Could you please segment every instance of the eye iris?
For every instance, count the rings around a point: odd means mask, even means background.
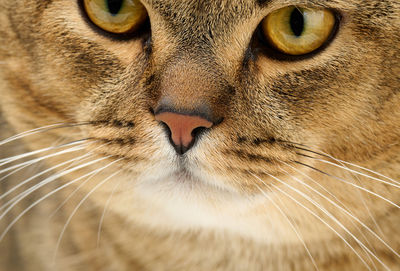
[[[141,2],[143,0],[82,0],[83,2],[85,11],[89,18],[95,25],[108,32],[116,34],[126,34],[131,33],[137,30],[145,23],[148,16],[146,9]]]
[[[304,17],[303,15],[298,8],[294,8],[290,16],[290,25],[294,35],[298,37],[300,37],[302,34],[304,30]]]
[[[272,12],[262,21],[261,27],[262,33],[269,44],[280,52],[290,55],[305,55],[318,49],[328,41],[332,34],[335,26],[336,21],[335,14],[328,9],[306,8],[300,8],[293,6],[288,6]]]
[[[123,1],[124,0],[106,0],[107,7],[110,13],[114,16],[118,14],[122,7]]]

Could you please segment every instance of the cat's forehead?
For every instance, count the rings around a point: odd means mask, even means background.
[[[339,0],[222,0],[218,1],[210,0],[183,0],[179,1],[171,0],[141,0],[146,6],[154,10],[167,17],[183,13],[190,15],[198,16],[200,18],[204,18],[204,15],[208,14],[219,15],[230,14],[236,17],[248,17],[270,7],[293,5],[299,6],[322,7],[340,6],[344,5],[348,6],[354,4],[359,3],[361,0],[345,0],[347,1]],[[366,0],[360,2],[367,3],[380,2],[376,0]]]
[[[244,0],[222,1],[215,1],[209,0],[201,1],[185,0],[181,1],[165,0],[143,0],[150,13],[153,13],[162,18],[163,22],[173,26],[177,26],[181,25],[188,26],[194,26],[198,28],[201,25],[206,25],[209,27],[215,27],[219,24],[223,26],[227,27],[236,20],[244,20],[252,17],[262,5],[258,0]]]
[[[179,29],[185,26],[190,31],[198,32],[202,30],[206,30],[213,29],[217,31],[220,29],[224,32],[229,31],[229,28],[238,24],[251,24],[259,21],[272,11],[287,6],[301,6],[311,8],[326,8],[336,10],[346,11],[362,9],[370,9],[376,11],[380,11],[390,12],[392,0],[380,1],[382,0],[221,0],[217,1],[211,0],[141,0],[148,10],[150,14],[162,19],[162,23],[167,24],[173,28]]]

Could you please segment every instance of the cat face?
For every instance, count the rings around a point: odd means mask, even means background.
[[[394,178],[399,177],[398,144],[400,133],[399,54],[400,4],[396,1],[359,0],[333,1],[207,1],[141,0],[147,14],[139,28],[124,34],[111,34],[92,22],[82,1],[59,0],[45,1],[23,0],[8,6],[6,1],[0,1],[1,13],[1,101],[4,114],[17,130],[22,131],[54,123],[75,124],[71,131],[57,129],[47,132],[47,141],[61,136],[69,141],[85,139],[91,143],[85,149],[116,163],[104,171],[111,174],[122,168],[121,178],[129,189],[125,190],[116,211],[127,214],[134,202],[146,202],[149,214],[163,205],[177,213],[200,208],[187,222],[197,226],[221,209],[229,219],[237,216],[231,212],[247,206],[238,212],[256,223],[260,233],[264,220],[254,219],[267,210],[280,221],[284,220],[262,194],[274,195],[289,191],[284,183],[303,187],[293,177],[304,179],[303,173],[313,176],[334,195],[348,204],[361,217],[366,217],[364,210],[358,210],[359,201],[349,200],[358,190],[341,193],[346,185],[328,177],[345,178],[349,172],[337,173],[337,168],[321,163],[320,159],[332,162],[331,157],[380,169]],[[312,52],[296,55],[280,52],[264,37],[262,25],[266,17],[278,10],[291,6],[332,12],[334,21],[328,39]],[[311,215],[285,196],[291,215],[301,217]],[[33,148],[45,147],[46,139],[32,140],[26,142]],[[392,200],[397,194],[391,188],[381,193]],[[379,198],[371,200],[372,210],[381,208]],[[277,222],[264,231],[266,236],[274,229],[280,232]],[[231,220],[225,224],[216,220],[215,225],[233,226]],[[157,225],[154,216],[143,220]],[[323,224],[318,222],[316,229],[322,231]],[[384,161],[394,156],[397,162]],[[365,184],[369,190],[378,187]],[[303,219],[300,225],[310,225]],[[310,231],[309,238],[313,238],[315,232]],[[107,192],[110,188],[105,185],[102,189]]]

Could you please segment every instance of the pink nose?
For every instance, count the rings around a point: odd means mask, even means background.
[[[206,128],[211,128],[213,125],[213,123],[201,117],[197,116],[192,116],[175,113],[169,112],[163,112],[155,116],[156,120],[160,121],[166,124],[170,130],[171,134],[171,138],[176,147],[181,150],[183,149],[187,150],[191,146],[195,139],[194,130],[201,127]],[[185,151],[181,151],[182,155]]]

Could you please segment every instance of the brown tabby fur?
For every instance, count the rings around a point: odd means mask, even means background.
[[[303,239],[319,270],[369,270],[385,270],[384,266],[362,248],[351,235],[356,237],[391,270],[400,270],[400,259],[364,227],[291,176],[299,178],[342,206],[380,236],[395,252],[400,253],[400,209],[389,202],[400,205],[400,188],[378,182],[306,156],[311,156],[337,163],[337,161],[301,149],[309,149],[377,171],[395,180],[400,180],[400,2],[396,0],[263,0],[142,0],[150,16],[151,32],[144,30],[130,39],[118,39],[105,34],[89,23],[75,0],[0,0],[0,102],[2,118],[0,138],[55,123],[88,123],[72,127],[48,130],[2,146],[0,152],[2,158],[81,139],[90,138],[86,150],[60,156],[19,172],[0,182],[0,192],[4,193],[20,182],[47,168],[94,150],[92,160],[111,155],[108,159],[67,175],[33,193],[17,205],[0,223],[0,233],[28,206],[61,185],[114,161],[120,160],[93,177],[52,217],[53,212],[82,181],[74,184],[46,199],[24,215],[11,229],[0,243],[0,270],[301,270],[316,269],[302,241]],[[281,59],[257,41],[255,32],[262,19],[272,11],[290,5],[334,9],[340,14],[338,31],[329,46],[310,56]],[[218,124],[204,134],[186,155],[180,158],[171,146],[163,126],[156,121],[152,112],[163,101],[178,112],[190,112],[202,106]],[[100,187],[82,204],[67,226],[54,261],[57,239],[68,218],[82,198],[106,178],[121,169],[120,173]],[[348,231],[311,203],[284,183],[298,189],[330,212]],[[97,239],[99,221],[106,206],[99,245]],[[380,176],[349,166],[371,176],[388,181]],[[0,202],[4,204],[23,189]],[[312,182],[297,171],[316,179]],[[381,195],[377,197],[359,187]],[[347,245],[333,230],[346,239]]]

